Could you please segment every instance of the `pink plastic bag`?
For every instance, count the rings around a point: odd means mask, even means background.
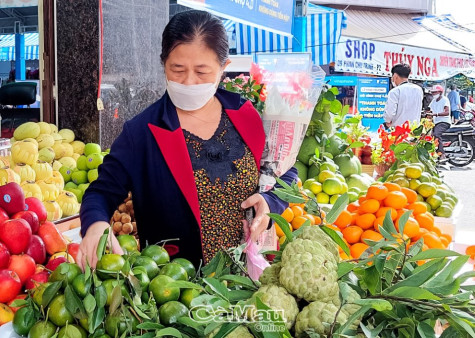
[[[245,250],[246,254],[247,270],[250,278],[254,280],[258,280],[263,271],[266,267],[270,266],[269,262],[265,259],[263,255],[259,253],[259,247],[256,242],[252,241],[249,237]]]

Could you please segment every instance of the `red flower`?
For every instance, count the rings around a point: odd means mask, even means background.
[[[395,130],[390,134],[394,136],[398,139],[400,136],[401,138],[402,139],[406,139],[407,137],[411,132],[411,131],[408,120],[401,126],[396,126]]]
[[[250,74],[252,78],[256,83],[254,84],[262,84],[264,76],[263,71],[257,64],[253,63],[251,65]]]
[[[263,102],[265,102],[267,95],[266,85],[264,84],[261,89],[260,94],[260,100]]]
[[[429,142],[433,141],[433,137],[429,135],[426,135],[424,138],[424,140]]]

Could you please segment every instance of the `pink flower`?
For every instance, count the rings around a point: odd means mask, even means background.
[[[264,76],[263,71],[257,64],[253,63],[251,65],[250,74],[253,80],[256,81],[256,84],[262,84]]]

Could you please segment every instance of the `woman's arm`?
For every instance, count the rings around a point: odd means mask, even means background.
[[[264,198],[269,206],[269,208],[272,213],[276,213],[280,214],[287,208],[289,204],[279,198],[271,192],[277,188],[281,188],[281,184],[276,184],[275,187],[268,191],[261,194]],[[290,185],[295,181],[297,181],[298,177],[297,168],[293,167],[280,177],[281,180]]]

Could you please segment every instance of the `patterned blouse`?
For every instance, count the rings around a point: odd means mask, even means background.
[[[205,140],[185,130],[184,134],[191,160],[199,199],[202,230],[202,240],[204,259],[206,265],[222,247],[228,248],[240,245],[243,233],[243,226],[244,212],[240,205],[246,199],[256,192],[258,181],[258,171],[253,155],[236,130],[225,112],[223,111],[219,125],[211,139]]]

